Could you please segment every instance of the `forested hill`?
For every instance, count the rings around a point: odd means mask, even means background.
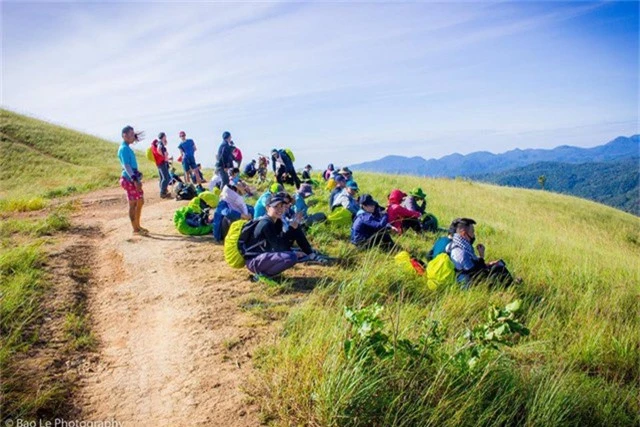
[[[596,201],[640,216],[640,186],[639,157],[635,156],[623,160],[607,162],[594,162],[578,164],[573,164],[557,162],[541,162],[498,173],[477,175],[471,179],[508,186],[527,188],[541,188],[544,182],[544,190],[573,195]]]

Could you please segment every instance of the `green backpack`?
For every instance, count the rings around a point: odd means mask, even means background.
[[[290,158],[292,162],[295,162],[295,156],[291,149],[289,148],[285,148],[284,150],[286,153]]]
[[[427,285],[430,290],[434,290],[441,286],[445,286],[454,285],[456,280],[456,273],[454,264],[447,253],[441,253],[427,264],[426,273]]]

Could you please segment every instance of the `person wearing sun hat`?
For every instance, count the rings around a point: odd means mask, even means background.
[[[359,188],[355,181],[351,180],[346,183],[346,187],[336,196],[331,207],[332,210],[340,206],[341,206],[348,210],[354,217],[360,208],[356,199]]]
[[[388,218],[379,205],[370,194],[363,194],[358,200],[360,207],[352,226],[351,233],[351,243],[361,248],[369,248],[375,246],[379,246],[384,249],[388,250],[392,250],[395,245],[390,235],[388,225]]]
[[[353,174],[351,170],[347,167],[344,167],[340,169],[339,174],[343,176],[347,181],[349,181],[353,179]]]
[[[426,207],[427,205],[426,200],[427,196],[420,187],[417,187],[412,189],[402,202],[402,206],[410,210],[420,212],[423,216],[426,212]]]

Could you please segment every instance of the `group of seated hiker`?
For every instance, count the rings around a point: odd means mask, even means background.
[[[210,223],[212,232],[216,241],[223,242],[234,222],[239,221],[233,243],[244,260],[242,264],[257,277],[273,277],[301,262],[327,263],[328,258],[313,250],[305,232],[318,223],[331,222],[335,213],[339,211],[344,224],[350,224],[350,240],[356,249],[365,250],[377,247],[390,252],[399,249],[392,236],[412,231],[418,233],[438,231],[437,219],[427,211],[427,195],[419,186],[406,193],[397,188],[390,191],[384,208],[369,194],[360,194],[360,189],[349,167],[335,168],[331,163],[323,175],[329,194],[328,201],[329,213],[309,213],[307,199],[313,195],[318,182],[312,179],[312,165],[306,165],[299,179],[293,168],[292,153],[285,149],[273,149],[271,159],[276,181],[259,196],[254,207],[246,203],[245,196],[251,196],[255,191],[240,178],[240,169],[234,165],[224,170],[212,183],[219,199]],[[483,244],[475,245],[475,220],[468,218],[458,218],[452,222],[447,235],[437,239],[428,257],[428,263],[444,255],[456,280],[463,289],[485,280],[509,285],[513,280],[503,260],[484,262],[485,249]],[[259,162],[251,160],[244,169],[244,177],[250,179],[257,177],[268,166],[266,157],[260,155]],[[285,191],[285,184],[296,185],[296,191],[290,194]],[[203,200],[200,205],[206,212],[207,206]],[[221,180],[226,177],[226,184]]]

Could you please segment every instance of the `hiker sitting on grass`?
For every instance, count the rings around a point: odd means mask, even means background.
[[[394,243],[389,233],[388,218],[379,205],[370,194],[364,194],[359,199],[360,209],[355,218],[351,231],[351,243],[361,248],[369,248],[378,246],[386,250],[392,250],[394,247]]]
[[[256,160],[252,159],[245,167],[243,172],[247,177],[252,178],[255,176],[258,171],[256,167]]]
[[[447,236],[443,236],[437,239],[434,243],[432,249],[428,252],[427,256],[427,260],[430,261],[442,253],[447,252],[447,249],[452,240],[454,235],[456,232],[459,221],[468,221],[469,223],[474,222],[472,219],[464,218],[457,218],[452,221],[449,227],[447,234]]]
[[[143,139],[143,132],[136,133],[132,126],[127,126],[122,129],[123,141],[118,151],[118,155],[122,168],[122,172],[120,180],[121,187],[126,191],[129,204],[129,216],[132,226],[134,234],[148,234],[148,230],[140,226],[142,208],[144,204],[144,193],[142,187],[142,173],[138,171],[138,166],[135,154],[130,145]]]
[[[302,173],[302,182],[306,183],[310,183],[311,181],[311,174],[312,166],[309,164],[307,164],[304,169]]]
[[[476,223],[473,219],[463,218],[457,222],[456,232],[453,236],[452,240],[447,249],[454,264],[456,272],[457,280],[461,285],[462,289],[468,289],[472,285],[477,284],[485,280],[489,280],[493,283],[500,284],[507,286],[513,282],[513,279],[505,264],[502,260],[495,261],[487,264],[484,260],[485,250],[485,246],[481,244],[475,245],[478,253],[477,256],[472,244],[475,242],[475,230],[474,226]]]
[[[252,273],[269,277],[275,276],[292,267],[299,262],[310,260],[317,260],[321,258],[312,248],[300,226],[301,222],[300,217],[289,223],[288,229],[284,232],[282,217],[287,207],[285,193],[275,193],[267,205],[267,215],[260,219],[254,230],[252,237],[249,241],[244,243],[243,253],[247,267]],[[294,243],[299,247],[302,251],[292,251]]]
[[[335,170],[333,163],[329,163],[327,168],[324,172],[323,174],[323,178],[326,182],[327,181],[333,176],[333,173]]]
[[[328,205],[331,209],[332,208],[335,198],[345,189],[347,180],[343,177],[344,176],[338,175],[334,178],[329,178],[335,181],[335,186],[331,191],[329,197],[329,201]]]
[[[238,213],[239,218],[244,219],[253,219],[253,207],[246,204],[243,195],[244,194],[243,190],[232,185],[228,185],[224,186],[220,194],[220,200],[225,201],[230,209]]]
[[[245,203],[242,190],[232,185],[225,185],[220,194],[219,202],[214,213],[212,222],[213,230],[213,236],[216,241],[220,242],[224,241],[231,224],[235,221],[240,219],[249,220],[253,219],[253,207]]]
[[[393,189],[388,198],[388,204],[387,211],[390,225],[399,233],[408,228],[412,229],[417,232],[421,232],[422,228],[419,218],[421,217],[421,213],[417,211],[411,210],[404,207],[401,204],[403,200],[407,195],[399,189]]]
[[[307,228],[314,224],[324,222],[326,219],[326,214],[319,212],[309,215],[308,212],[308,207],[305,200],[313,194],[313,190],[311,184],[303,183],[295,194],[294,199],[293,214],[301,214],[303,223]]]
[[[332,210],[340,206],[344,207],[346,209],[351,213],[354,218],[360,208],[356,199],[359,189],[357,183],[354,181],[348,181],[346,186],[335,198],[331,207]]]
[[[420,187],[412,189],[409,193],[404,199],[401,205],[407,209],[418,212],[423,215],[426,213],[426,195]]]
[[[256,203],[254,211],[254,218],[259,218],[267,214],[266,208],[272,196],[272,195],[280,192],[284,192],[284,187],[280,184],[275,183],[270,186],[268,190],[260,196]]]

